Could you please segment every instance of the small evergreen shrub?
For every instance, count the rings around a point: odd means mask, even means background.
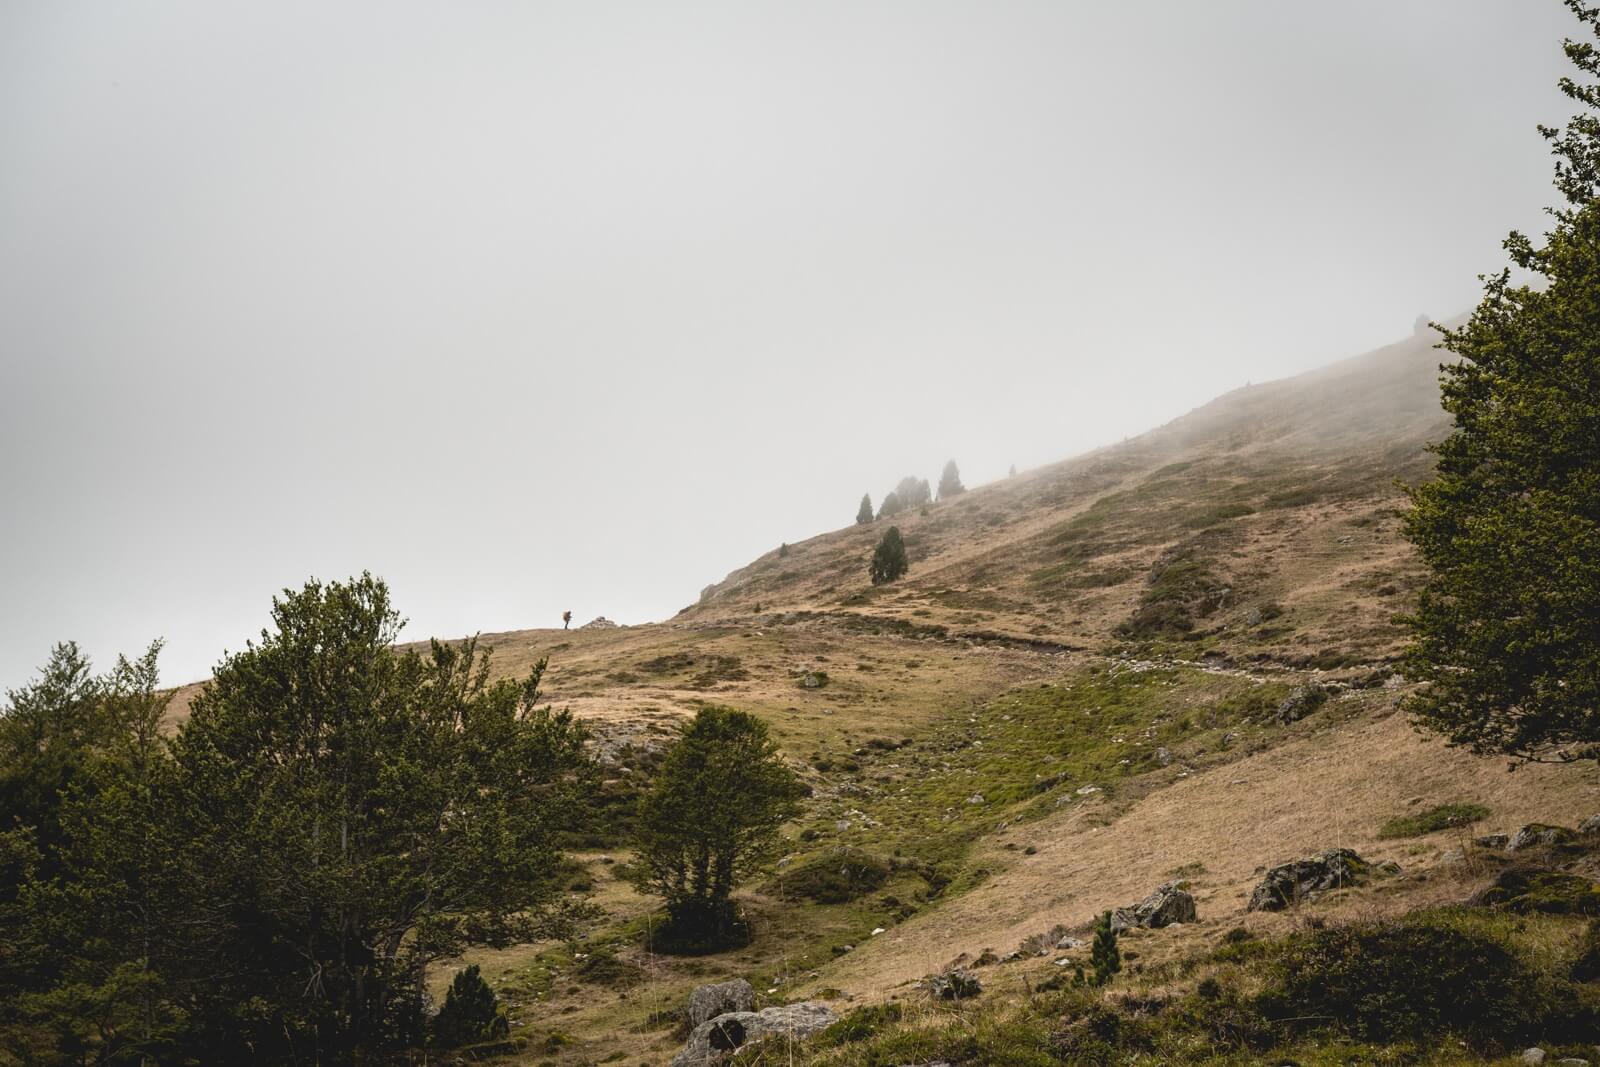
[[[478,965],[471,965],[456,974],[447,992],[445,1001],[433,1024],[434,1037],[437,1044],[446,1047],[455,1047],[507,1036],[508,1022],[498,1005],[498,999],[489,983],[482,977]]]
[[[1116,930],[1111,925],[1111,911],[1106,911],[1096,925],[1091,951],[1091,961],[1094,972],[1094,983],[1101,986],[1108,984],[1121,969],[1122,959],[1117,943],[1118,939]]]

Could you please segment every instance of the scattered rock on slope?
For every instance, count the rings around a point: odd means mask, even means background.
[[[687,1006],[689,1025],[692,1029],[720,1015],[741,1012],[753,1011],[755,1000],[754,990],[749,982],[743,979],[736,979],[731,981],[698,987],[690,995]]]
[[[606,618],[602,615],[579,627],[584,630],[595,629],[617,628],[619,624]]]
[[[928,988],[934,999],[947,1000],[969,999],[981,993],[982,987],[977,977],[967,970],[956,968],[934,976],[928,980]]]
[[[1539,846],[1549,846],[1567,843],[1574,840],[1577,835],[1570,829],[1548,824],[1534,823],[1523,826],[1510,838],[1507,848],[1513,851]]]
[[[838,1021],[836,1014],[825,1005],[815,1002],[805,1002],[791,1005],[770,1007],[759,1012],[743,1011],[723,1014],[698,1025],[691,1033],[686,1045],[672,1061],[672,1067],[700,1067],[721,1062],[733,1051],[772,1037],[806,1038],[819,1032]]]
[[[1295,861],[1272,868],[1252,893],[1247,910],[1280,910],[1329,890],[1363,884],[1376,873],[1393,874],[1399,871],[1398,866],[1391,863],[1372,865],[1350,849],[1332,849],[1319,853],[1312,857]]]
[[[1111,920],[1112,928],[1119,931],[1138,927],[1159,928],[1178,923],[1189,923],[1197,920],[1197,908],[1193,896],[1184,889],[1182,881],[1173,881],[1162,885],[1139,903],[1114,910]]]
[[[1286,725],[1300,720],[1318,709],[1328,698],[1327,690],[1314,684],[1295,687],[1277,708],[1275,717],[1280,724]]]

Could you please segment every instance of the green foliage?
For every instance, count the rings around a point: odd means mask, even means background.
[[[0,756],[0,776],[20,799],[19,825],[0,835],[0,963],[0,1046],[9,1046],[26,1061],[45,1064],[169,1055],[176,1021],[169,976],[157,968],[173,963],[171,891],[182,875],[174,861],[182,846],[163,831],[163,798],[170,786],[170,764],[160,726],[170,695],[158,689],[158,641],[137,661],[119,660],[112,673],[95,679],[74,645],[58,646],[40,681],[13,695],[2,726],[7,742]]]
[[[500,1009],[497,996],[491,986],[481,975],[478,965],[471,965],[456,974],[446,994],[445,1000],[433,1024],[434,1043],[447,1048],[461,1046],[505,1036],[508,1032],[508,1021]]]
[[[1537,867],[1513,867],[1500,872],[1494,883],[1473,898],[1474,903],[1521,914],[1535,913],[1559,915],[1566,914],[1600,916],[1600,886],[1579,875]]]
[[[874,521],[874,513],[870,495],[864,493],[860,503],[855,521],[859,525],[869,524]]]
[[[837,904],[852,901],[881,887],[890,875],[890,866],[884,859],[859,849],[845,847],[830,851],[786,869],[779,879],[780,892],[791,898],[805,898],[821,904]]]
[[[1405,529],[1431,571],[1415,612],[1407,621],[1412,637],[1405,673],[1427,684],[1407,705],[1419,723],[1474,751],[1548,762],[1600,757],[1600,616],[1600,202],[1595,199],[1597,161],[1600,157],[1600,53],[1591,42],[1569,42],[1566,49],[1580,76],[1562,81],[1563,90],[1587,109],[1561,130],[1545,130],[1558,158],[1556,183],[1568,200],[1542,246],[1517,233],[1505,242],[1512,262],[1535,279],[1515,286],[1508,269],[1488,278],[1483,300],[1463,328],[1444,331],[1443,347],[1462,358],[1442,370],[1443,404],[1455,419],[1451,433],[1434,448],[1438,468],[1433,480],[1414,489]],[[1600,35],[1600,10],[1567,0],[1586,27]]]
[[[1091,960],[1094,984],[1102,986],[1108,984],[1121,969],[1122,960],[1118,944],[1118,935],[1111,922],[1112,916],[1110,911],[1106,911],[1096,924],[1091,950]]]
[[[815,1040],[816,1047],[829,1048],[868,1040],[888,1027],[900,1022],[903,1017],[903,1007],[898,1003],[891,1002],[882,1004],[864,1006],[853,1009],[822,1032]]]
[[[74,648],[62,646],[42,682],[16,697],[0,735],[52,739],[53,759],[41,762],[23,744],[0,751],[0,777],[39,802],[25,810],[49,831],[47,852],[34,826],[0,831],[0,1036],[25,1062],[341,1062],[420,1042],[425,967],[472,944],[523,941],[563,926],[555,837],[573,829],[593,776],[574,720],[536,706],[541,667],[523,682],[487,683],[487,658],[470,642],[421,654],[393,647],[400,624],[381,582],[366,576],[346,584],[311,584],[274,602],[271,631],[220,665],[172,743],[161,732],[169,695],[158,688],[157,647],[92,683]]]
[[[16,825],[31,827],[47,873],[57,871],[66,836],[60,824],[62,804],[73,787],[84,783],[88,763],[114,738],[118,727],[107,714],[102,698],[108,681],[93,675],[90,663],[74,642],[57,644],[39,677],[20,689],[7,692],[8,703],[0,722],[0,812],[4,812],[4,830]]]
[[[959,471],[955,460],[951,459],[947,462],[942,471],[938,486],[938,499],[947,500],[966,491],[961,482]]]
[[[1416,814],[1396,817],[1385,822],[1377,833],[1380,839],[1407,838],[1426,835],[1450,828],[1467,826],[1488,817],[1491,813],[1487,807],[1473,803],[1454,803],[1437,806]]]
[[[899,514],[907,508],[902,501],[898,493],[894,491],[890,491],[881,502],[877,518],[888,518]]]
[[[1330,928],[1291,938],[1279,957],[1275,984],[1258,1000],[1263,1013],[1291,1030],[1338,1028],[1360,1039],[1388,1042],[1453,1034],[1479,1046],[1535,1038],[1545,1031],[1554,1038],[1586,1012],[1571,989],[1530,966],[1493,928],[1466,915],[1445,911],[1406,919]]]
[[[667,752],[652,790],[640,801],[637,884],[665,899],[671,921],[663,943],[714,948],[738,936],[731,894],[738,883],[770,858],[778,844],[777,829],[796,814],[804,786],[782,760],[765,724],[751,714],[724,707],[702,707]]]
[[[455,647],[433,642],[427,656],[393,647],[401,624],[382,582],[365,575],[348,583],[310,583],[273,601],[273,629],[219,666],[174,745],[179,813],[191,863],[189,903],[205,920],[191,926],[194,958],[227,958],[234,964],[200,995],[231,1035],[260,1049],[283,1041],[334,1056],[403,1042],[413,1027],[419,986],[428,961],[457,955],[468,943],[504,944],[529,940],[560,926],[557,834],[575,826],[592,776],[582,749],[583,731],[569,715],[538,706],[542,661],[525,680],[488,683],[488,660],[472,640]],[[240,1013],[253,1004],[269,1008],[265,1019]]]
[[[1211,614],[1220,606],[1223,587],[1195,548],[1188,547],[1167,555],[1152,566],[1149,583],[1133,615],[1119,627],[1119,633],[1134,638],[1151,638],[1183,635],[1193,630],[1197,619]]]
[[[869,565],[869,575],[873,586],[895,581],[906,573],[909,564],[904,543],[898,528],[891,526],[880,539]]]

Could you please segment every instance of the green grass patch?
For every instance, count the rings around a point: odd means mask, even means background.
[[[1416,814],[1395,817],[1384,823],[1377,832],[1380,839],[1408,838],[1422,836],[1454,827],[1466,826],[1487,818],[1491,813],[1490,809],[1480,804],[1472,803],[1451,803],[1437,806]]]

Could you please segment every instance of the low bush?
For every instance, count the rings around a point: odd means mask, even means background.
[[[878,1034],[885,1026],[900,1022],[903,1016],[903,1007],[898,1003],[889,1003],[865,1006],[854,1009],[823,1031],[816,1040],[816,1045],[823,1048],[832,1047],[866,1040]]]
[[[1450,1033],[1479,1046],[1494,1046],[1538,1036],[1553,1021],[1551,1008],[1563,998],[1550,977],[1538,973],[1486,925],[1454,912],[1436,912],[1400,920],[1329,928],[1290,938],[1276,959],[1276,982],[1256,999],[1263,1016],[1281,1023],[1288,1032],[1334,1028],[1368,1041],[1423,1040]]]
[[[890,864],[879,856],[852,848],[840,848],[823,854],[795,866],[781,875],[778,881],[781,894],[789,899],[803,898],[822,904],[838,904],[852,901],[881,887],[890,873]]]
[[[1513,867],[1502,871],[1491,886],[1474,897],[1472,903],[1518,913],[1531,913],[1600,916],[1600,886],[1580,876],[1538,867]]]

